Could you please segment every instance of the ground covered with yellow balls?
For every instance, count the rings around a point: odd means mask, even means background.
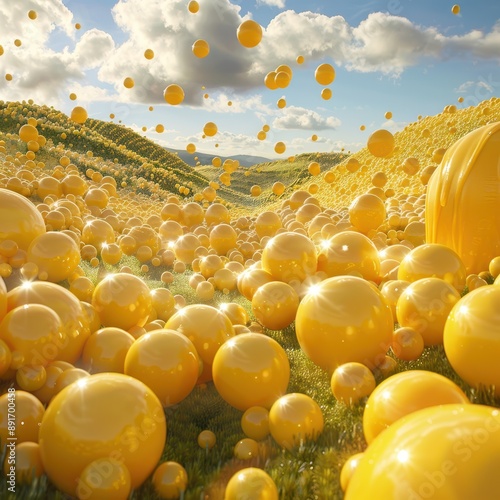
[[[260,498],[309,499],[374,498],[374,490],[386,498],[495,498],[500,490],[498,449],[500,432],[500,320],[497,306],[500,301],[500,179],[489,171],[499,160],[500,99],[494,98],[463,110],[449,105],[439,115],[420,118],[398,133],[375,131],[359,153],[308,153],[243,169],[235,159],[194,168],[126,128],[89,118],[79,109],[71,117],[32,102],[0,102],[0,438],[3,448],[0,493],[1,498],[54,498],[211,499]],[[251,23],[241,27],[238,37],[246,47],[257,45],[262,33]],[[166,101],[176,105],[184,100],[183,90],[173,85],[164,92]],[[332,67],[317,71],[318,83],[329,84],[336,76]],[[217,125],[208,121],[203,132],[215,135]],[[292,78],[285,68],[277,68],[280,79]],[[192,46],[203,57],[203,39]],[[15,494],[9,489],[15,462]],[[197,13],[198,2],[189,3],[190,12]]]

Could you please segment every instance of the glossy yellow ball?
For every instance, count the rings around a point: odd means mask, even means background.
[[[261,469],[252,467],[250,468],[245,468],[237,472],[230,478],[225,491],[224,500],[260,499],[271,500],[278,500],[279,496],[277,487],[272,479],[266,472]]]
[[[243,431],[246,436],[257,441],[265,439],[269,434],[269,412],[266,408],[258,406],[254,406],[247,409],[241,417],[241,426]]]
[[[187,487],[188,481],[188,476],[184,467],[177,462],[169,461],[160,464],[154,472],[152,479],[155,491],[161,499],[172,500],[176,500],[182,497]]]
[[[371,394],[375,388],[376,382],[374,375],[365,365],[355,362],[351,362],[340,365],[336,368],[331,378],[331,389],[336,400],[340,401],[347,405],[352,405]]]

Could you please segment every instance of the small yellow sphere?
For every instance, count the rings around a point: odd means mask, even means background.
[[[247,48],[252,48],[258,45],[262,38],[262,27],[256,22],[252,20],[246,20],[240,24],[237,30],[237,38],[241,45]]]

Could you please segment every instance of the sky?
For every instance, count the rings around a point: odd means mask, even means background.
[[[277,158],[308,152],[357,151],[365,145],[370,133],[382,127],[395,132],[422,116],[439,114],[446,105],[470,106],[500,94],[500,4],[497,0],[462,0],[458,16],[452,13],[453,3],[446,0],[324,0],[200,0],[197,14],[188,11],[188,0],[0,0],[0,100],[33,100],[69,114],[76,104],[86,108],[91,118],[121,123],[164,146],[183,150],[192,142],[198,151],[219,156],[243,154]],[[262,41],[254,48],[242,47],[236,36],[238,25],[251,18],[263,27]],[[264,84],[265,75],[283,64],[289,65],[294,74],[288,87],[270,91]],[[315,69],[325,62],[335,67],[335,80],[329,86],[333,95],[328,101],[321,97],[322,86],[314,79]],[[176,107],[166,103],[162,93],[169,84],[179,84],[185,92],[184,102]],[[201,60],[192,53],[192,43],[200,38],[209,42],[210,54]],[[204,123],[215,122],[219,130],[214,137],[203,137]],[[278,140],[285,143],[286,151],[279,155],[273,149]],[[264,125],[271,127],[264,141],[256,137]],[[126,77],[134,78],[135,86],[129,90],[122,85]],[[146,49],[153,49],[155,57],[149,61],[143,54]],[[287,106],[279,109],[276,102],[284,97]],[[30,9],[38,13],[35,21],[28,18]],[[156,124],[164,125],[164,133],[155,132]],[[303,55],[304,63],[298,65],[296,58]],[[12,82],[3,78],[6,73],[12,74]],[[389,110],[393,116],[388,121],[384,115]],[[69,98],[70,92],[77,95],[76,102]],[[18,38],[22,43],[19,48],[14,42]]]

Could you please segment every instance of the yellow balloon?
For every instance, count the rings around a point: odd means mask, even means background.
[[[492,286],[485,286],[468,293],[457,302],[451,311],[446,322],[444,332],[444,346],[447,358],[457,374],[473,387],[494,387],[494,391],[497,397],[500,393],[500,379],[496,363],[500,350],[499,336],[498,335],[500,324],[498,320],[498,302],[500,295],[500,286],[496,284]]]
[[[130,77],[126,77],[124,80],[123,84],[125,88],[129,89],[133,88],[135,84],[134,80]]]
[[[369,445],[377,436],[399,419],[408,414],[427,407],[448,404],[468,404],[469,400],[460,387],[446,377],[433,372],[421,370],[408,370],[391,376],[379,384],[371,394],[366,403],[363,418],[363,428],[366,441]]]
[[[371,443],[358,465],[347,487],[345,500],[357,500],[363,498],[373,498],[374,491],[379,498],[394,498],[394,491],[398,492],[399,498],[416,500],[422,498],[465,500],[476,498],[494,499],[500,488],[500,476],[494,473],[500,466],[500,459],[497,451],[500,445],[500,415],[498,409],[480,405],[451,404],[424,409],[411,414],[395,423]]]
[[[323,368],[331,372],[341,364],[349,362],[360,362],[372,369],[383,362],[391,341],[394,322],[391,310],[377,288],[368,282],[358,277],[340,276],[327,279],[316,285],[311,286],[299,305],[295,323],[297,339],[302,349],[311,360]]]
[[[308,441],[315,441],[323,431],[324,423],[324,419],[322,411],[318,403],[308,395],[300,393],[290,393],[276,400],[272,406],[269,413],[269,426],[271,435],[276,442],[281,446],[289,450],[301,445]]]
[[[182,103],[184,99],[184,93],[183,88],[176,84],[170,84],[165,88],[164,93],[164,98],[167,103],[173,105],[177,105]]]
[[[186,398],[195,386],[198,378],[200,363],[197,352],[190,339],[174,330],[158,329],[147,333],[135,341],[126,354],[124,369],[124,373],[144,382],[156,395],[164,407],[176,404]]]
[[[216,124],[212,122],[207,122],[204,127],[203,130],[203,132],[206,136],[211,137],[217,134],[218,129]]]
[[[129,471],[131,488],[138,488],[154,470],[164,450],[166,435],[166,422],[163,408],[154,393],[141,382],[123,374],[103,373],[84,378],[66,387],[52,400],[45,413],[40,429],[40,444],[42,459],[47,475],[57,488],[72,496],[82,496],[85,486],[79,475],[95,460],[109,457],[117,460]]]
[[[334,81],[335,77],[335,70],[332,65],[328,64],[329,63],[325,63],[318,66],[315,71],[315,79],[319,84],[324,86],[329,85]]]
[[[193,143],[189,143],[186,147],[186,151],[191,154],[194,154],[196,151],[196,147]]]
[[[88,117],[88,113],[87,113],[86,109],[80,106],[75,106],[71,112],[70,119],[76,123],[81,124],[85,123]]]
[[[258,45],[262,38],[262,27],[256,22],[252,20],[246,20],[240,24],[237,30],[237,38],[241,45],[247,48],[252,48]]]
[[[276,143],[274,149],[277,154],[283,154],[286,150],[286,144],[280,141]]]
[[[154,57],[154,51],[151,49],[146,49],[144,53],[144,57],[149,60],[153,59]]]
[[[252,468],[245,468],[237,472],[230,478],[225,491],[224,500],[240,500],[244,498],[255,499],[278,500],[279,496],[277,487],[271,477],[262,469],[250,467]]]
[[[281,396],[285,393],[289,382],[290,368],[287,356],[283,348],[274,339],[258,333],[246,333],[235,336],[222,345],[215,355],[212,370],[213,379],[216,389],[224,400],[236,408],[243,411],[253,406],[261,406],[268,408]]]
[[[199,58],[204,58],[208,55],[210,51],[210,47],[208,43],[204,40],[200,39],[194,42],[192,46],[192,51],[195,56]]]
[[[460,9],[461,10],[459,5],[458,4],[454,4],[456,5],[453,5],[451,10],[454,15],[458,15],[460,13]]]
[[[384,129],[380,129],[372,133],[369,137],[367,143],[367,147],[369,151],[373,156],[381,158],[385,158],[390,156],[393,152],[395,147],[395,140],[393,135],[388,131]]]
[[[188,9],[190,13],[197,13],[199,10],[199,3],[195,0],[191,0],[188,4]]]

